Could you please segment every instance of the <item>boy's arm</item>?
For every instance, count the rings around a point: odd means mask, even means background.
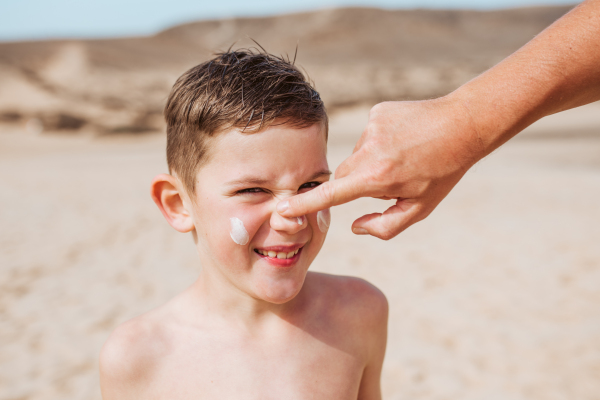
[[[388,308],[388,302],[382,292],[372,286],[367,298],[362,318],[363,322],[362,327],[364,333],[367,338],[368,350],[368,358],[363,373],[359,389],[358,400],[381,400],[382,396],[380,382],[383,362],[385,354],[387,340]]]

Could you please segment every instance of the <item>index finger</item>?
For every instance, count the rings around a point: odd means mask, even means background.
[[[323,183],[311,191],[297,195],[280,202],[277,206],[277,211],[283,216],[289,218],[296,217],[328,208],[354,200],[358,198],[367,196],[364,180],[354,176],[348,176],[343,178],[337,179]]]

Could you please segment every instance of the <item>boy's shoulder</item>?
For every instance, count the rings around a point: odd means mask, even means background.
[[[341,276],[315,272],[308,272],[307,277],[307,283],[310,287],[312,301],[318,313],[326,313],[330,321],[338,321],[342,326],[351,325],[347,328],[356,328],[368,335],[375,333],[387,326],[388,312],[388,302],[384,294],[376,287],[370,283],[360,278],[348,276]]]
[[[112,333],[102,348],[100,355],[100,366],[101,380],[110,381],[119,386],[119,382],[125,383],[129,386],[136,382],[142,385],[148,381],[154,373],[160,359],[169,352],[170,346],[169,333],[164,324],[160,324],[157,315],[158,309],[137,317],[118,326]]]
[[[318,295],[326,297],[329,300],[334,300],[341,305],[346,305],[350,307],[363,306],[367,305],[386,308],[387,306],[387,300],[384,294],[377,287],[365,280],[360,278],[351,276],[335,275],[312,271],[307,274],[307,283],[311,286],[311,290],[315,290]]]

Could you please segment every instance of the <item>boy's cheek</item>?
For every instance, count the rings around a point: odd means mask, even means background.
[[[307,216],[309,220],[311,225],[312,234],[311,243],[311,251],[313,258],[318,254],[322,247],[326,238],[329,227],[331,217],[330,216],[329,209],[327,209],[327,212],[319,214],[319,212],[312,213]]]
[[[330,208],[323,210],[317,212],[316,215],[317,224],[318,228],[322,233],[326,235],[326,234],[329,229],[331,219]]]
[[[266,207],[258,205],[245,205],[230,208],[220,216],[219,231],[219,236],[223,237],[233,245],[246,247],[255,237],[257,233],[266,220],[270,217],[270,213],[265,209]]]
[[[239,246],[242,241],[238,240],[239,243],[235,243],[231,236],[237,231],[237,236],[240,237],[240,232],[246,231],[250,242],[264,220],[267,217],[265,208],[263,204],[251,204],[238,201],[234,198],[224,199],[222,196],[217,195],[213,196],[208,196],[198,200],[196,205],[197,215],[196,227],[198,231],[203,232],[205,237],[212,243],[217,241],[220,246],[229,244]]]

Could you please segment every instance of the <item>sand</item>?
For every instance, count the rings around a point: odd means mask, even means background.
[[[332,209],[332,225],[323,249],[311,269],[363,277],[381,288],[390,301],[389,339],[382,382],[385,399],[488,399],[517,400],[600,399],[600,185],[600,104],[594,104],[544,120],[473,168],[431,216],[389,242],[353,235],[349,228],[354,219],[366,212],[384,209],[386,201],[364,199]],[[161,134],[136,136],[36,135],[16,126],[0,126],[0,400],[100,400],[97,368],[98,352],[111,331],[121,323],[160,304],[193,282],[199,269],[191,237],[170,229],[148,195],[150,179],[165,169],[164,138]],[[333,168],[348,156],[366,120],[366,109],[358,107],[333,116],[329,159]]]

